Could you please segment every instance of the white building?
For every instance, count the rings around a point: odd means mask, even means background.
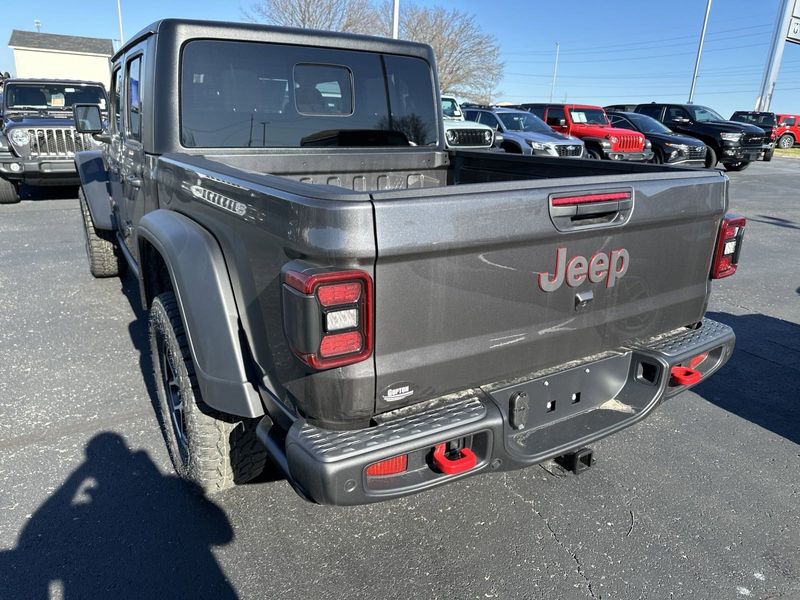
[[[15,64],[15,76],[21,78],[41,78],[98,81],[109,87],[110,79],[109,60],[114,51],[111,39],[103,39],[13,30],[8,44],[13,52]]]

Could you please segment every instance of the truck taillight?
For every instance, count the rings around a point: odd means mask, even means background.
[[[746,218],[726,215],[721,224],[717,242],[711,274],[712,279],[721,279],[732,275],[736,272],[746,223]]]
[[[318,370],[340,367],[366,360],[372,354],[373,306],[372,279],[368,273],[359,270],[310,272],[291,270],[284,271],[284,324],[293,352],[306,364]]]

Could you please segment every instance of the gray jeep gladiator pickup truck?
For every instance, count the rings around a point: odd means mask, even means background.
[[[241,24],[163,20],[135,35],[112,59],[111,123],[104,129],[98,106],[75,106],[77,127],[105,142],[103,149],[76,155],[90,269],[95,276],[116,276],[126,265],[138,280],[142,304],[148,309],[152,359],[164,433],[177,472],[211,492],[257,476],[269,455],[299,494],[318,503],[358,504],[398,497],[481,473],[521,468],[554,458],[587,465],[589,444],[643,419],[663,401],[712,374],[729,358],[735,341],[731,328],[704,318],[712,280],[735,272],[745,221],[726,217],[728,180],[724,174],[650,165],[446,150],[434,55],[429,46],[379,38]]]
[[[42,186],[74,186],[80,182],[75,169],[74,153],[99,147],[90,135],[76,133],[73,122],[73,105],[77,103],[94,103],[106,110],[106,93],[102,84],[93,82],[39,79],[9,79],[4,82],[0,105],[0,204],[19,202],[19,188],[21,183]]]

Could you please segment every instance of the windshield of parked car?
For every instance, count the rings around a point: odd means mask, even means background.
[[[776,116],[772,113],[734,113],[734,114],[731,120],[758,125],[775,126],[777,123]]]
[[[525,112],[505,112],[496,114],[507,130],[512,131],[539,133],[552,133],[552,129],[548,126],[539,118],[532,114]]]
[[[600,109],[590,109],[583,108],[579,109],[570,109],[570,115],[573,123],[579,124],[602,125],[608,125],[609,123],[606,115],[604,111]]]
[[[431,67],[427,61],[415,57],[293,45],[221,40],[195,40],[184,45],[181,64],[181,141],[187,147],[243,148],[249,147],[278,148],[318,147],[419,146],[437,145],[438,140],[438,110],[439,94],[434,88]]]
[[[703,106],[688,106],[686,107],[692,116],[693,120],[698,122],[711,121],[724,121],[725,119],[717,113],[711,109]]]
[[[458,103],[454,99],[450,98],[442,98],[441,103],[442,104],[443,118],[448,119],[461,120],[463,116]]]
[[[73,105],[77,103],[99,104],[102,110],[106,109],[105,90],[100,85],[80,84],[64,84],[44,83],[40,84],[28,83],[7,83],[4,87],[5,110],[71,110]]]
[[[670,129],[658,121],[648,116],[636,113],[627,113],[626,117],[635,124],[642,133],[673,133]]]

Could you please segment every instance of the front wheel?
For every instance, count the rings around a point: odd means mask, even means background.
[[[723,163],[727,171],[742,171],[748,167],[750,163],[745,161],[739,161],[737,162]]]
[[[794,145],[795,141],[792,135],[788,134],[784,134],[778,139],[777,146],[782,149],[786,149],[790,148]]]
[[[119,249],[113,240],[113,232],[107,231],[100,231],[96,229],[82,189],[78,193],[79,203],[83,221],[85,238],[85,247],[91,275],[96,278],[111,277],[124,274],[127,264]]]
[[[764,152],[763,161],[765,162],[769,162],[772,160],[774,153],[774,146],[768,150]]]
[[[587,148],[586,151],[586,158],[596,160],[602,160],[602,156],[600,152],[596,150],[591,148]]]
[[[653,164],[659,164],[659,165],[664,163],[664,156],[661,150],[659,149],[655,149],[654,154],[650,161]]]
[[[164,292],[154,299],[149,312],[149,338],[156,390],[160,412],[160,419],[169,454],[176,471],[181,477],[198,485],[204,492],[211,493],[223,490],[257,477],[264,469],[267,457],[265,448],[257,438],[255,431],[258,419],[242,419],[217,412],[203,402],[197,382],[187,338],[174,292]]]
[[[18,203],[20,199],[17,185],[5,179],[0,179],[0,204],[9,204]]]
[[[705,161],[705,168],[715,168],[717,163],[717,156],[715,150],[711,146],[707,146]]]

